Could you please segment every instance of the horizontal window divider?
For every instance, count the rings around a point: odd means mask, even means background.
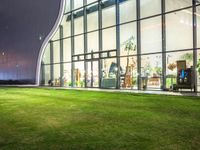
[[[54,63],[44,64],[41,65],[45,66],[51,65],[62,64],[69,64],[73,62],[56,62],[58,63]]]

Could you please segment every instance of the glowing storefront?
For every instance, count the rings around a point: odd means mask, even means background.
[[[200,42],[199,36],[200,34],[200,3],[196,0],[117,0],[66,0],[65,12],[58,30],[45,49],[41,66],[41,77],[40,79],[41,85],[47,85],[71,87],[96,87],[100,88],[143,89],[149,90],[160,89],[175,89],[185,82],[185,84],[196,91],[198,90],[200,67],[200,52],[199,54]]]

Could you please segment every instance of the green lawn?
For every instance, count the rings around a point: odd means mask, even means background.
[[[162,149],[171,150],[181,150],[200,149],[200,98],[196,97],[183,97],[156,95],[121,93],[91,92],[87,91],[63,90],[28,88],[0,88],[0,150],[24,150],[38,149],[43,150],[106,150],[158,150]]]

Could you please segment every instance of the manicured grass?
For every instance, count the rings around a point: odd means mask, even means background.
[[[35,149],[46,150],[57,150],[62,149],[71,150],[158,150],[162,149],[171,150],[187,150],[200,148],[200,98],[194,97],[178,97],[172,96],[154,95],[119,93],[93,92],[86,91],[64,90],[24,88],[0,88],[0,150],[22,149],[27,150]]]

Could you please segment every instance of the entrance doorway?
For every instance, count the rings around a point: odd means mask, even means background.
[[[95,87],[99,87],[99,61],[87,61],[86,64],[87,67],[86,72],[86,83],[88,88]]]

